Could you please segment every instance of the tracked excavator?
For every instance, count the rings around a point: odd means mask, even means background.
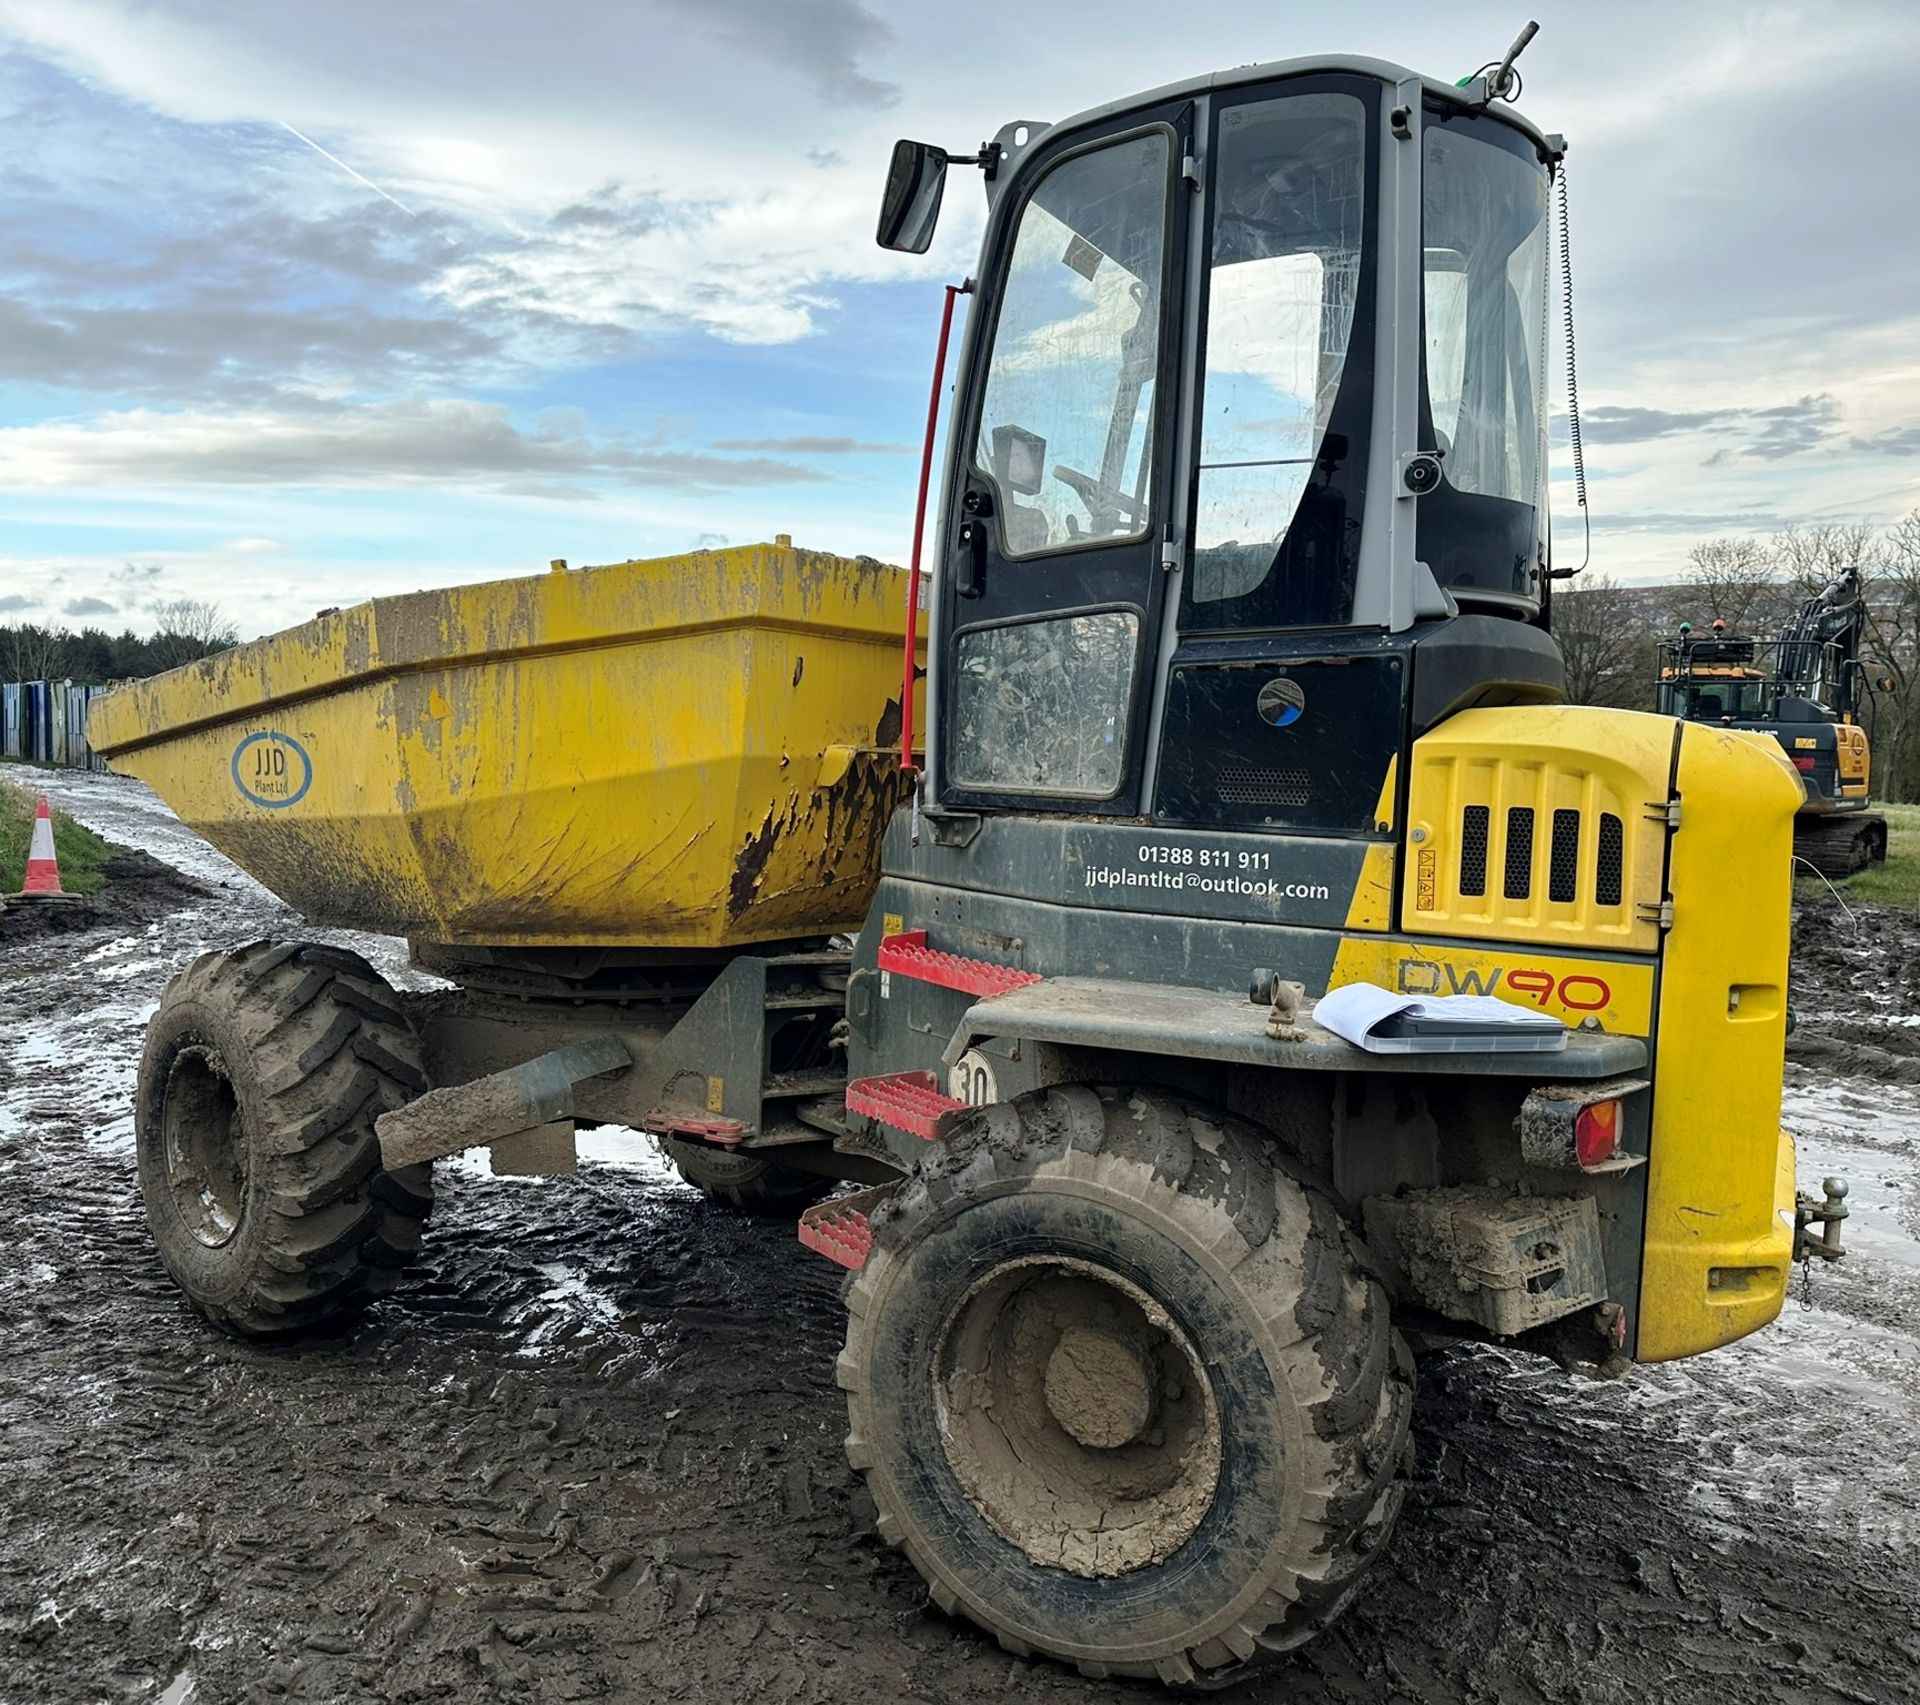
[[[1657,698],[1659,711],[1679,718],[1769,734],[1781,744],[1801,779],[1806,795],[1795,821],[1794,856],[1828,877],[1846,877],[1886,859],[1888,820],[1873,808],[1869,721],[1875,683],[1860,655],[1868,611],[1858,569],[1848,569],[1803,603],[1775,640],[1761,640],[1729,633],[1720,619],[1702,636],[1687,623],[1662,648]]]

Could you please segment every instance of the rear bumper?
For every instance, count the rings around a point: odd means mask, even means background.
[[[1796,1195],[1796,1148],[1791,1134],[1779,1131],[1770,1229],[1760,1237],[1719,1235],[1712,1216],[1683,1213],[1661,1230],[1649,1232],[1647,1272],[1660,1274],[1659,1284],[1644,1291],[1637,1361],[1658,1362],[1701,1353],[1738,1340],[1774,1320],[1782,1309],[1792,1268]]]

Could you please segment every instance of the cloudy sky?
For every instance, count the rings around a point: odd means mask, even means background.
[[[903,559],[940,282],[972,270],[978,188],[958,175],[935,252],[916,262],[873,246],[873,216],[887,149],[899,133],[969,148],[1011,118],[1051,119],[1173,76],[1312,51],[1370,52],[1452,78],[1499,54],[1526,13],[1515,3],[1341,7],[1247,0],[1171,9],[1161,0],[1027,0],[1011,12],[875,0],[0,0],[0,617],[142,626],[159,598],[213,596],[251,633],[377,592],[768,537]],[[1534,1],[1544,29],[1525,57],[1527,113],[1568,137],[1596,566],[1632,580],[1671,576],[1695,538],[1823,519],[1886,521],[1920,505],[1920,152],[1909,110],[1920,6]]]

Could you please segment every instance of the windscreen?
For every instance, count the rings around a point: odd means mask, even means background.
[[[1727,678],[1709,683],[1697,683],[1688,688],[1685,715],[1688,720],[1757,719],[1768,715],[1771,696],[1768,684],[1760,680]]]
[[[1338,625],[1351,619],[1372,339],[1363,302],[1368,292],[1368,108],[1354,93],[1309,91],[1224,106],[1217,120],[1192,560],[1183,625],[1189,629]]]
[[[999,312],[974,458],[997,492],[1007,555],[1013,558],[1144,535],[1152,509],[1152,426],[1161,326],[1161,288],[1166,215],[1168,138],[1158,131],[1070,157],[1047,174],[1022,211]]]
[[[1533,597],[1545,494],[1544,344],[1547,282],[1548,194],[1547,174],[1530,139],[1499,120],[1436,101],[1425,110],[1423,159],[1425,442],[1442,455],[1443,484],[1421,500],[1417,552],[1453,590]]]

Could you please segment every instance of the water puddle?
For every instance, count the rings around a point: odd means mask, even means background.
[[[1851,1105],[1858,1097],[1789,1091],[1785,1121],[1797,1140],[1799,1188],[1818,1195],[1823,1177],[1834,1175],[1847,1179],[1849,1215],[1843,1231],[1843,1246],[1854,1254],[1920,1271],[1920,1240],[1914,1229],[1920,1222],[1920,1124],[1908,1099],[1883,1090],[1876,1104]]]

